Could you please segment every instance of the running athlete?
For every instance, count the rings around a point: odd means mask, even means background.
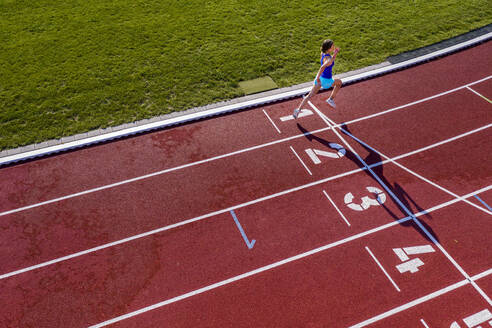
[[[332,92],[330,96],[327,100],[327,102],[331,107],[336,108],[335,102],[334,101],[335,97],[342,85],[342,81],[338,79],[333,80],[332,75],[332,70],[334,63],[336,57],[340,49],[335,47],[334,42],[328,38],[327,40],[323,41],[321,48],[321,66],[314,81],[314,84],[309,94],[304,97],[299,107],[295,109],[293,114],[294,118],[297,118],[302,108],[308,100],[318,92],[320,88],[327,89],[334,85]],[[331,52],[334,55],[330,55]]]

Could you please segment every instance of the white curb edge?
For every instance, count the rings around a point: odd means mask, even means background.
[[[303,88],[233,104],[228,105],[195,113],[180,116],[134,127],[82,139],[78,140],[7,156],[0,158],[0,166],[60,152],[74,149],[119,138],[125,137],[157,129],[223,114],[243,109],[248,108],[301,96],[309,92],[312,86]],[[353,83],[380,75],[410,67],[472,46],[492,39],[492,32],[491,32],[478,37],[435,52],[408,60],[400,63],[389,65],[376,69],[342,78],[343,85],[345,85]]]

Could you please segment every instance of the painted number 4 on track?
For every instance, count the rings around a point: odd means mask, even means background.
[[[394,248],[393,251],[403,263],[395,266],[401,274],[408,272],[413,273],[418,272],[420,266],[424,265],[424,262],[419,258],[410,259],[408,255],[414,255],[435,252],[434,248],[430,245],[426,245],[422,246],[418,246],[399,248]]]

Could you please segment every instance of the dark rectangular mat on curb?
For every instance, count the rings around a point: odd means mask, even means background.
[[[246,95],[252,94],[264,91],[266,91],[278,88],[278,87],[274,81],[268,76],[264,77],[263,77],[251,80],[239,82],[240,87]]]

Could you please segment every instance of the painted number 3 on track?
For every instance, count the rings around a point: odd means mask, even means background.
[[[378,206],[382,204],[386,201],[386,194],[379,189],[375,187],[368,186],[366,188],[369,193],[376,195],[376,199],[371,198],[367,196],[362,197],[360,203],[354,202],[354,195],[350,192],[345,195],[344,200],[345,204],[350,208],[357,211],[361,211],[366,210],[372,206]]]

